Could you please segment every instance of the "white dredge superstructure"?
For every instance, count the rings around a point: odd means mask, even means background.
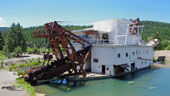
[[[153,62],[154,53],[153,48],[154,44],[148,44],[142,40],[141,34],[143,31],[144,26],[140,23],[139,19],[134,20],[120,19],[115,19],[107,20],[96,22],[93,23],[93,28],[91,28],[80,30],[73,30],[72,32],[77,35],[84,39],[88,40],[92,45],[91,55],[90,59],[86,63],[84,67],[84,69],[88,70],[88,71],[96,73],[100,73],[108,75],[112,75],[112,76],[121,74],[149,67]],[[79,47],[80,46],[75,47],[78,49]]]

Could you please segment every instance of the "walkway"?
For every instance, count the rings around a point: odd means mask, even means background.
[[[9,90],[5,88],[6,89],[2,89],[3,86],[13,86],[11,85],[15,84],[17,76],[12,74],[14,73],[12,72],[10,72],[6,70],[0,70],[0,96],[28,96],[28,93],[24,90]]]

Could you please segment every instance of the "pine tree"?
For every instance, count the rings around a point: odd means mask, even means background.
[[[27,51],[26,50],[26,42],[25,38],[23,34],[23,29],[20,25],[19,22],[16,27],[17,29],[17,45],[21,47],[23,52]]]
[[[14,50],[17,46],[17,40],[16,36],[17,32],[16,29],[16,25],[13,23],[11,27],[10,32],[8,34],[7,39],[7,43],[5,43],[9,46],[8,47],[9,52],[13,52]]]
[[[8,39],[7,38],[7,43],[9,51],[9,52],[13,52],[15,48],[19,47],[17,46],[21,47],[23,52],[27,51],[26,50],[26,41],[23,34],[23,29],[20,25],[19,22],[17,25],[13,23],[11,27],[10,32],[9,32],[7,37]]]
[[[4,41],[1,31],[0,32],[0,50],[2,50],[3,49]]]

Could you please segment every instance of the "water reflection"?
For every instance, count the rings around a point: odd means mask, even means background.
[[[147,74],[147,73],[155,70],[157,69],[153,69],[149,68],[147,69],[141,70],[133,73],[121,76],[116,78],[117,79],[122,80],[131,81],[141,77],[143,75]]]

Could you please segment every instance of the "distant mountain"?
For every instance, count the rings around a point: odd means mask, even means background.
[[[10,27],[0,27],[0,31],[6,31],[10,29]]]

